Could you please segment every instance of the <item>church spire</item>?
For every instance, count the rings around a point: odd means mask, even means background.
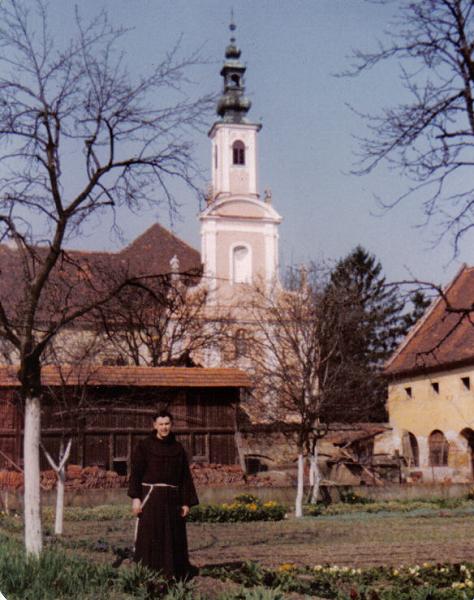
[[[244,96],[245,89],[244,82],[244,75],[246,68],[240,61],[241,52],[236,43],[235,34],[236,26],[232,15],[229,27],[231,33],[230,42],[225,51],[225,61],[220,73],[224,81],[223,95],[219,99],[217,106],[217,113],[221,118],[223,122],[232,123],[247,123],[246,115],[251,106],[250,100]]]

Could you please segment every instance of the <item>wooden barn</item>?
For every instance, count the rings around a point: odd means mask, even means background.
[[[230,368],[140,367],[132,366],[96,366],[86,375],[68,367],[58,368],[46,365],[41,373],[44,390],[42,424],[42,443],[56,457],[61,443],[73,438],[72,452],[69,462],[83,466],[97,465],[123,475],[129,471],[131,453],[137,442],[152,430],[152,416],[157,409],[166,408],[173,413],[175,420],[175,433],[187,450],[191,461],[211,463],[232,464],[239,462],[235,439],[237,412],[241,394],[250,386],[250,380],[244,372]],[[23,426],[22,409],[15,366],[2,366],[0,370],[0,468],[22,467]],[[49,468],[44,457],[42,468]]]

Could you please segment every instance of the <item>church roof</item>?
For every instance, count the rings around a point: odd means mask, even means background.
[[[187,272],[200,269],[201,265],[200,253],[165,228],[156,223],[149,228],[119,253],[120,258],[129,261],[131,268],[135,274],[151,273],[166,273],[170,271],[170,261],[175,255],[179,259],[179,272]]]
[[[440,297],[433,303],[428,311],[413,328],[386,365],[385,373],[390,376],[400,377],[437,371],[470,365],[474,363],[474,325],[468,312],[474,303],[474,267],[464,266],[459,272]]]
[[[119,252],[100,252],[65,249],[59,258],[52,274],[47,283],[40,303],[38,316],[45,315],[49,318],[56,311],[62,311],[66,304],[69,310],[76,309],[99,297],[103,297],[121,281],[131,278],[147,275],[160,275],[170,273],[170,261],[175,255],[179,261],[179,273],[190,273],[198,276],[201,271],[201,258],[199,252],[194,249],[163,227],[155,223],[132,243]],[[7,244],[0,244],[0,296],[3,306],[12,314],[16,312],[24,296],[22,288],[25,282],[24,273],[25,263],[17,249]],[[30,271],[41,261],[47,250],[44,246],[32,247],[28,263]]]

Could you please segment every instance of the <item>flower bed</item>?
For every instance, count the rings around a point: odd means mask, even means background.
[[[291,563],[285,563],[274,569],[264,568],[255,563],[245,563],[238,569],[216,568],[204,570],[204,574],[225,580],[230,580],[249,587],[259,585],[288,592],[294,592],[327,599],[348,600],[471,600],[474,596],[474,565],[466,564],[426,564],[409,567],[380,567],[368,569],[359,569],[326,565],[318,565],[312,568],[299,568]]]
[[[282,505],[274,501],[263,502],[255,496],[248,494],[241,494],[231,503],[227,503],[212,505],[200,505],[192,508],[188,519],[192,522],[237,522],[260,521],[278,521],[284,519],[286,512],[286,508]]]

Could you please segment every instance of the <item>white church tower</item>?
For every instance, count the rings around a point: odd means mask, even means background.
[[[201,253],[204,266],[204,273],[211,291],[210,303],[224,304],[236,298],[236,291],[245,289],[245,285],[263,281],[270,285],[278,275],[278,226],[282,219],[271,205],[271,194],[267,192],[263,200],[259,196],[257,179],[258,171],[257,137],[262,125],[249,122],[246,116],[252,103],[245,97],[244,75],[247,68],[240,62],[241,50],[236,46],[234,34],[235,26],[232,22],[230,28],[232,36],[225,52],[225,61],[220,73],[224,83],[223,93],[218,102],[217,113],[220,119],[214,123],[209,133],[212,145],[212,187],[209,194],[207,208],[200,214],[201,228]]]

